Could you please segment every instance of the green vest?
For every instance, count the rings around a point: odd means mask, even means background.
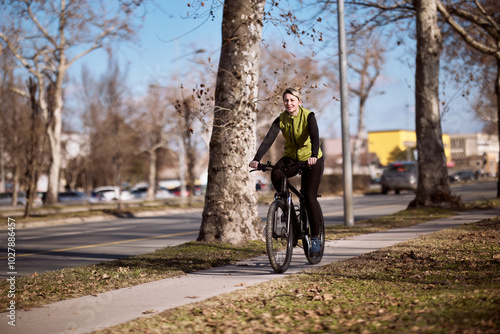
[[[280,128],[285,141],[285,151],[284,156],[289,157],[298,161],[308,161],[306,160],[312,156],[312,146],[309,132],[307,119],[311,111],[301,107],[299,107],[299,112],[297,116],[291,116],[285,111],[281,113],[279,117],[280,121]],[[322,158],[322,151],[319,147],[317,159]]]

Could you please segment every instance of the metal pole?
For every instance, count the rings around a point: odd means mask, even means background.
[[[343,173],[344,191],[344,226],[354,226],[354,220],[352,204],[352,172],[350,146],[349,116],[348,107],[347,73],[347,56],[345,31],[344,12],[344,0],[337,0],[338,6],[338,26],[339,36],[340,78],[341,110],[342,136]]]

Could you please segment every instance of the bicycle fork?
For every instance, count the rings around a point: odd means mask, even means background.
[[[292,199],[291,193],[288,193],[286,201],[286,214],[285,212],[286,220],[286,237],[288,238],[291,232],[289,232],[293,229],[292,224],[292,218],[291,218],[293,213],[292,208],[293,208]]]

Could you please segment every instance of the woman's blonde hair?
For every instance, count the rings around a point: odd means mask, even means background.
[[[285,94],[287,94],[288,93],[296,97],[300,101],[302,101],[302,96],[299,90],[295,88],[291,87],[290,88],[286,88],[282,96],[284,100]]]

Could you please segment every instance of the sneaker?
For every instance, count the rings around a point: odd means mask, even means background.
[[[313,237],[311,240],[311,256],[313,257],[317,257],[320,255],[321,251],[321,240],[317,237]]]

